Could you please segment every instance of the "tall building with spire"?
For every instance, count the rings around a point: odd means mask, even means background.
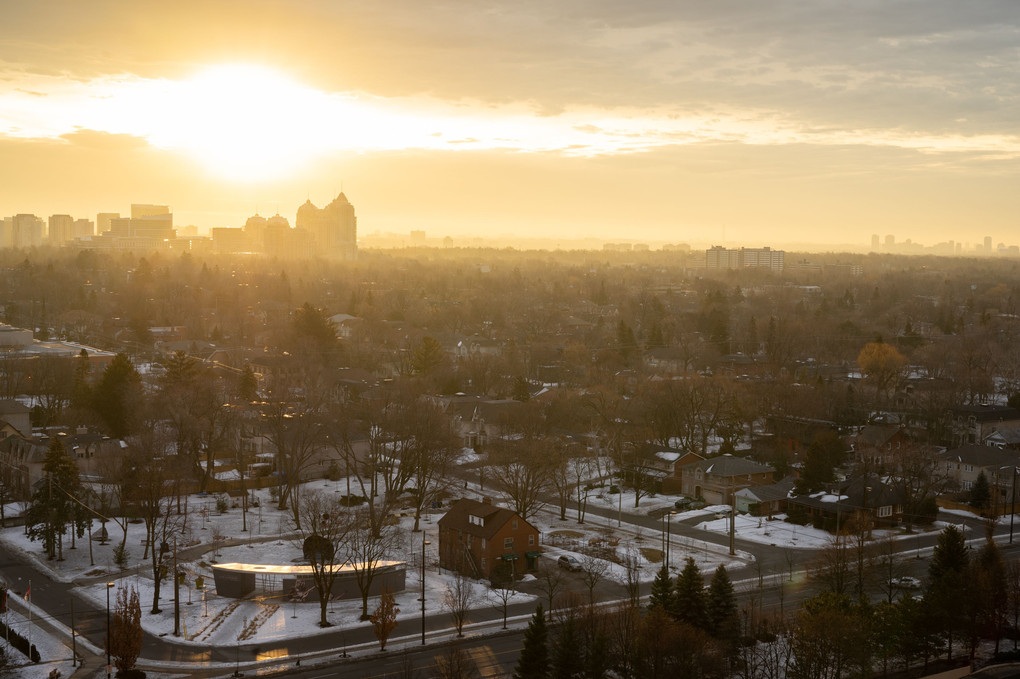
[[[305,230],[311,237],[318,251],[325,255],[339,257],[350,260],[355,259],[357,254],[357,220],[353,206],[342,191],[333,201],[323,208],[318,208],[309,200],[298,208],[295,228]]]

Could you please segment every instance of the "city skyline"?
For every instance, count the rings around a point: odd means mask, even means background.
[[[357,198],[361,232],[530,237],[736,244],[858,244],[866,250],[873,232],[924,243],[1010,241],[1020,204],[1013,186],[1020,152],[1020,122],[1016,118],[1018,21],[1009,3],[857,3],[851,6],[772,1],[741,8],[684,3],[513,5],[491,2],[460,9],[426,2],[376,8],[326,2],[184,4],[126,10],[119,3],[8,7],[0,37],[0,149],[7,160],[0,172],[0,214],[68,214],[93,219],[98,211],[143,200],[172,204],[177,223],[207,229],[242,225],[254,212],[269,214],[344,190]]]

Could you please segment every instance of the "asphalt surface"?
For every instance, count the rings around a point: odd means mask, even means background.
[[[257,659],[266,662],[288,657],[339,655],[344,646],[351,648],[377,642],[370,625],[366,623],[353,628],[324,630],[321,634],[295,639],[202,649],[175,643],[171,637],[144,636],[141,665],[173,663],[180,671],[190,664],[198,675],[223,675],[223,671],[202,670],[198,665],[218,663],[249,665]],[[71,604],[73,600],[75,630],[98,648],[103,648],[106,628],[106,609],[75,595],[74,585],[55,581],[15,555],[3,552],[0,556],[0,573],[14,594],[23,593],[31,579],[32,603],[36,610],[35,625],[71,627]],[[803,569],[812,556],[807,550],[792,550],[736,539],[736,549],[756,555],[757,563],[729,571],[740,597],[757,596],[763,607],[793,608],[812,593],[813,587],[786,580],[791,570]],[[425,674],[450,648],[431,644],[408,654],[412,659],[403,661],[404,652],[371,657],[371,653],[359,651],[358,656],[370,655],[369,660],[344,660],[343,676],[360,677],[406,676],[408,662]],[[512,667],[520,647],[520,632],[503,636],[465,641],[461,649],[478,666],[488,668],[481,676],[500,676],[507,667]],[[728,536],[702,531],[684,523],[673,523],[672,533],[728,547]],[[900,543],[902,554],[930,554],[938,533],[928,533]],[[450,615],[438,612],[426,618],[426,632],[431,639],[450,630]],[[967,524],[968,541],[978,545],[985,534],[981,520],[941,517],[950,522]],[[621,584],[602,582],[596,592],[600,601],[626,598],[626,594]],[[616,525],[617,511],[599,508],[588,508],[589,523]],[[663,527],[660,518],[629,516],[622,525],[638,525],[653,535]],[[480,609],[470,614],[470,623],[500,621],[503,612],[495,609]],[[1015,558],[1020,550],[1020,530],[1013,546],[1006,545],[1007,527],[996,535],[1008,558]],[[509,616],[530,616],[535,604],[525,603],[509,606]],[[421,633],[417,624],[412,631],[405,627],[397,632],[414,639]],[[923,575],[927,559],[915,559],[917,574]],[[578,574],[569,574],[579,591],[583,591]],[[170,587],[163,598],[170,607]],[[391,641],[391,647],[401,645],[400,637]],[[319,675],[301,672],[302,676],[337,676],[333,674]],[[642,595],[647,595],[650,584],[642,586]]]

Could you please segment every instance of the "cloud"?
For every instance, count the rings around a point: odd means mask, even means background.
[[[79,129],[74,132],[64,134],[59,137],[75,145],[94,149],[118,151],[131,150],[148,147],[149,143],[143,138],[129,134],[111,133],[88,129]]]

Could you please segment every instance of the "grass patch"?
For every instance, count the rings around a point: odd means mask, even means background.
[[[640,547],[639,551],[643,558],[652,563],[659,563],[663,561],[664,557],[664,553],[661,549],[645,547]]]

